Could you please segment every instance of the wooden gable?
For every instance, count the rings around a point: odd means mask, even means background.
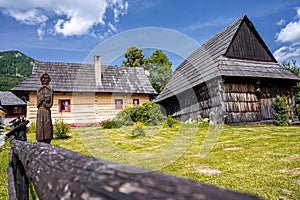
[[[225,54],[226,57],[233,58],[249,60],[265,61],[272,62],[277,62],[260,36],[249,19],[248,19],[245,15],[244,18],[230,45]]]
[[[156,102],[160,102],[173,97],[199,85],[204,84],[219,77],[231,77],[234,79],[237,77],[260,78],[277,79],[295,82],[300,80],[298,76],[295,75],[288,70],[279,65],[251,22],[246,15],[244,15],[209,40],[191,54],[186,60],[181,63],[175,71],[173,76],[164,89],[156,98]]]

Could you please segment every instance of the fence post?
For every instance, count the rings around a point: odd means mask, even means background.
[[[27,200],[29,199],[28,184],[28,178],[26,174],[26,172],[22,163],[12,149],[10,151],[10,157],[8,171],[8,176],[9,184],[8,182],[9,195],[10,199]],[[16,140],[27,141],[26,134],[26,126],[29,122],[30,121],[23,119],[17,118],[10,122],[11,126],[11,131],[6,134],[7,138],[8,137],[12,136],[12,140]]]

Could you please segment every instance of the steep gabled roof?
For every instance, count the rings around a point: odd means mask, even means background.
[[[51,80],[50,84],[55,92],[99,92],[112,93],[145,94],[156,94],[156,92],[153,88],[143,68],[137,67],[128,67],[106,66],[101,66],[102,74],[102,80],[100,84],[96,83],[95,78],[95,71],[94,64],[63,63],[59,62],[36,62],[33,71],[32,75],[11,90],[14,91],[36,91],[41,84],[40,79],[41,74],[45,71],[49,74],[52,80]]]
[[[11,92],[7,91],[3,91],[5,92],[0,92],[0,105],[5,106],[15,106],[26,105],[26,103],[21,99]]]
[[[299,80],[299,78],[279,65],[267,47],[251,22],[246,16],[242,16],[242,17],[217,34],[205,43],[194,52],[185,60],[183,61],[175,71],[173,76],[164,89],[159,95],[156,100],[158,102],[192,88],[200,84],[220,76],[253,77]]]

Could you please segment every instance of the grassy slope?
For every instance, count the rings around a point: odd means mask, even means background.
[[[120,129],[106,130],[93,127],[78,130],[78,131],[73,130],[72,137],[66,140],[53,140],[52,144],[65,147],[86,154],[105,159],[159,170],[164,172],[231,189],[258,195],[265,198],[274,199],[282,198],[293,199],[300,199],[300,131],[299,127],[285,127],[265,126],[243,127],[224,127],[217,143],[209,154],[203,158],[199,156],[201,146],[207,132],[206,129],[199,129],[194,125],[180,126],[170,129],[163,129],[159,126],[153,127],[146,127],[147,131],[147,138],[130,139],[130,132],[133,127],[128,127]],[[0,179],[1,183],[0,192],[0,197],[7,194],[6,185],[7,150],[1,150]],[[34,141],[34,134],[28,134],[29,140]],[[191,144],[186,150],[184,140]],[[178,154],[173,157],[173,154]]]

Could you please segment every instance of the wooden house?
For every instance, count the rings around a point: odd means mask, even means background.
[[[2,129],[4,124],[6,123],[4,123],[5,119],[5,115],[7,114],[7,112],[1,105],[0,107],[0,133],[2,131],[1,128]]]
[[[11,92],[7,91],[3,91],[5,92],[0,92],[0,107],[3,108],[2,115],[2,123],[6,124],[13,119],[19,117],[25,117],[26,115],[26,103],[21,99],[17,96]]]
[[[247,16],[243,16],[213,37],[194,52],[176,69],[172,78],[157,98],[156,101],[164,108],[165,114],[184,120],[191,119],[196,119],[202,117],[213,119],[222,117],[228,124],[246,124],[266,122],[271,122],[274,118],[274,112],[272,105],[275,101],[276,95],[284,95],[288,97],[287,102],[291,109],[289,113],[292,118],[295,114],[295,106],[293,88],[299,80],[299,78],[279,65]]]
[[[94,64],[61,63],[59,62],[36,62],[33,69],[33,74],[11,90],[17,95],[26,100],[27,104],[27,114],[26,118],[33,122],[36,118],[37,106],[37,88],[41,86],[40,79],[40,75],[45,71],[50,75],[51,79],[50,85],[53,89],[54,93],[53,105],[51,109],[53,122],[56,119],[61,119],[70,124],[95,123],[114,118],[118,112],[126,106],[133,106],[140,105],[150,100],[156,93],[148,79],[143,68],[137,67],[101,66],[100,56],[95,56]]]

